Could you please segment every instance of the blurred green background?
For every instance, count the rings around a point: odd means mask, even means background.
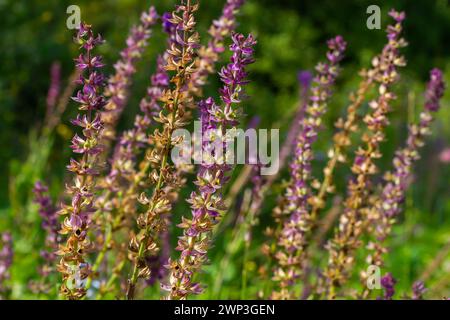
[[[312,70],[317,62],[324,59],[327,39],[339,33],[349,42],[342,74],[336,86],[335,93],[325,120],[326,128],[318,141],[315,169],[318,174],[326,160],[325,153],[330,144],[334,121],[344,112],[350,91],[357,89],[359,69],[370,66],[370,60],[384,46],[388,12],[390,8],[406,11],[405,36],[410,45],[403,52],[409,64],[402,71],[402,80],[395,90],[399,97],[395,104],[387,141],[383,146],[384,157],[379,161],[381,168],[388,169],[394,150],[404,141],[407,123],[415,119],[422,106],[423,93],[430,69],[437,66],[444,71],[446,80],[450,84],[450,6],[448,0],[382,1],[280,0],[247,0],[239,16],[238,32],[255,34],[258,40],[256,55],[257,62],[251,67],[251,82],[245,107],[249,119],[255,114],[261,116],[261,128],[280,128],[283,136],[286,132],[298,98],[297,70]],[[42,238],[35,206],[30,203],[31,186],[36,179],[43,178],[50,184],[53,195],[57,197],[63,184],[64,167],[70,154],[68,139],[73,133],[68,121],[76,111],[75,104],[70,104],[48,145],[43,145],[36,140],[45,114],[45,101],[50,79],[49,70],[54,60],[61,63],[64,83],[73,70],[73,59],[77,54],[77,48],[72,42],[73,31],[66,29],[66,8],[72,4],[79,4],[83,21],[90,23],[108,42],[100,48],[109,74],[124,44],[129,28],[138,21],[141,12],[154,4],[159,13],[172,10],[175,0],[140,1],[136,0],[68,1],[64,0],[0,0],[0,191],[0,230],[13,229],[15,240],[16,262],[13,269],[14,296],[26,297],[26,282],[35,272],[34,264]],[[389,255],[387,267],[399,280],[399,291],[406,291],[450,238],[449,165],[439,160],[440,152],[450,145],[450,89],[446,94],[421,161],[416,167],[415,181],[409,191],[405,211],[390,243],[393,253]],[[271,222],[270,213],[281,188],[278,183],[268,197],[262,215],[262,222],[255,234],[255,244],[249,253],[249,259],[244,266],[239,254],[243,249],[237,248],[236,258],[224,274],[224,286],[219,298],[239,298],[240,279],[243,268],[250,273],[249,290],[253,297],[259,289],[255,270],[260,258],[259,247],[264,240],[261,231]],[[155,65],[155,56],[164,49],[163,36],[159,26],[155,31],[144,57],[138,66],[139,72],[134,78],[130,102],[120,124],[121,129],[130,127]],[[206,43],[208,25],[220,14],[224,0],[201,1],[197,18],[202,42]],[[450,292],[450,261],[447,257],[426,284],[435,290],[434,297]],[[217,273],[225,245],[231,235],[227,233],[219,238],[212,252],[212,263],[203,277],[208,284],[212,283]],[[382,9],[382,30],[367,30],[366,25],[366,7],[377,3]],[[217,96],[218,78],[212,76],[205,93]],[[342,187],[349,174],[348,167],[338,170],[338,185]],[[178,204],[175,220],[188,209],[185,202]]]

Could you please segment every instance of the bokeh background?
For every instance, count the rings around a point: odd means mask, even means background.
[[[261,119],[260,128],[280,128],[282,137],[286,132],[298,101],[297,70],[312,70],[317,62],[323,59],[328,38],[340,33],[348,41],[348,47],[343,69],[325,120],[325,128],[317,144],[316,173],[320,175],[320,169],[326,161],[325,153],[330,144],[334,121],[344,112],[350,91],[357,89],[359,69],[370,66],[370,60],[384,45],[388,9],[393,8],[406,11],[405,36],[410,45],[403,51],[409,64],[402,71],[402,81],[395,87],[399,98],[395,103],[387,142],[383,144],[383,159],[379,161],[381,168],[388,169],[394,150],[404,141],[407,123],[416,119],[422,105],[425,84],[430,68],[439,67],[445,72],[445,78],[450,84],[450,6],[447,0],[388,1],[275,0],[248,0],[238,18],[238,32],[253,32],[258,40],[256,52],[257,63],[251,66],[251,83],[248,90],[249,98],[245,104],[248,119],[257,114]],[[36,208],[31,202],[31,187],[36,179],[43,179],[51,185],[52,196],[57,197],[63,185],[64,168],[70,154],[68,139],[74,134],[68,121],[77,110],[71,103],[47,144],[40,143],[38,138],[46,110],[45,101],[50,79],[50,65],[57,60],[61,63],[64,87],[74,67],[73,59],[77,54],[77,48],[72,42],[73,31],[66,29],[66,8],[72,4],[80,5],[82,19],[91,24],[108,41],[100,48],[109,74],[124,44],[129,28],[138,21],[141,12],[154,4],[159,13],[172,10],[175,0],[103,0],[99,1],[33,0],[0,0],[0,231],[13,230],[15,258],[12,271],[13,297],[30,297],[26,285],[28,280],[37,274],[35,267],[43,237]],[[449,241],[450,233],[449,164],[441,156],[443,151],[450,146],[450,90],[447,90],[422,159],[416,167],[414,181],[408,193],[405,210],[389,244],[392,252],[387,259],[386,271],[392,272],[399,281],[398,288],[405,291],[431,264]],[[256,245],[252,248],[244,266],[241,258],[242,248],[237,248],[227,270],[220,270],[220,260],[232,232],[226,232],[219,237],[212,251],[211,264],[202,277],[209,285],[220,272],[225,281],[219,293],[202,297],[225,298],[240,298],[242,269],[251,277],[247,290],[254,296],[259,289],[257,282],[257,267],[260,256],[259,247],[264,241],[262,230],[271,223],[270,212],[281,189],[281,179],[268,196],[255,237]],[[163,35],[157,27],[134,80],[131,98],[120,124],[122,130],[130,127],[155,65],[155,56],[164,49]],[[444,251],[444,257],[426,283],[434,297],[450,293],[450,259]],[[213,19],[219,16],[224,0],[202,1],[197,17],[202,43],[207,41],[207,29]],[[366,25],[366,7],[377,3],[382,9],[382,30],[367,30]],[[205,93],[217,97],[218,79],[212,76]],[[348,167],[338,170],[337,186],[344,186],[349,173]],[[175,221],[188,209],[188,204],[181,202],[176,206]],[[192,178],[183,193],[189,195]]]

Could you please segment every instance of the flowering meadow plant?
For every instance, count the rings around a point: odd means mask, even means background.
[[[281,119],[275,119],[284,106],[271,104],[269,124],[259,105],[267,93],[259,86],[262,73],[276,58],[264,59],[269,46],[283,44],[266,40],[264,33],[243,31],[247,22],[241,17],[256,8],[251,0],[222,0],[222,8],[205,33],[204,17],[207,4],[200,0],[180,0],[167,11],[161,11],[156,3],[141,13],[140,19],[130,30],[116,63],[103,55],[111,49],[111,40],[96,33],[103,28],[81,21],[74,33],[74,70],[67,81],[63,81],[61,61],[52,63],[44,120],[23,169],[9,185],[10,199],[23,199],[11,202],[11,214],[0,220],[0,299],[154,299],[225,298],[290,300],[307,299],[445,299],[450,289],[447,261],[450,246],[444,232],[428,263],[419,263],[423,271],[407,272],[397,265],[403,256],[398,243],[414,246],[410,229],[423,228],[416,219],[414,227],[408,219],[414,211],[411,195],[419,181],[436,179],[426,167],[445,157],[445,149],[435,157],[423,153],[438,140],[432,133],[443,125],[438,115],[447,110],[445,66],[427,66],[428,81],[408,88],[408,55],[405,28],[408,12],[389,10],[384,42],[378,53],[356,62],[352,34],[327,35],[308,70],[285,69],[282,76],[295,78],[295,89],[277,84],[277,90],[296,103]],[[343,86],[350,64],[364,65],[353,81]],[[35,252],[27,276],[20,276],[26,250]],[[255,148],[268,150],[270,144],[271,164]],[[442,282],[429,281],[435,271],[441,270]],[[164,47],[149,59],[147,50]],[[67,158],[65,169],[54,163]],[[408,107],[408,120],[399,117]],[[64,149],[63,155],[55,156],[57,147]],[[278,130],[268,141],[269,129]],[[192,128],[200,128],[200,133],[189,134]],[[178,161],[175,152],[189,161]],[[144,81],[143,90],[133,90]],[[414,197],[431,197],[417,193]]]

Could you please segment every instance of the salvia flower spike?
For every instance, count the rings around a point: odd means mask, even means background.
[[[67,236],[66,243],[60,245],[57,254],[62,257],[56,269],[63,275],[63,282],[60,290],[63,295],[69,299],[81,299],[86,293],[84,283],[90,272],[90,267],[86,259],[86,255],[91,249],[91,243],[87,237],[91,216],[94,211],[94,201],[95,177],[99,175],[100,167],[98,161],[99,155],[102,151],[102,147],[99,143],[103,126],[99,113],[105,105],[105,99],[101,92],[104,85],[104,75],[98,71],[103,65],[101,57],[93,55],[93,49],[104,41],[99,35],[95,37],[90,25],[81,22],[75,41],[83,51],[76,60],[76,67],[83,72],[77,82],[83,86],[72,99],[79,104],[78,108],[82,113],[78,114],[76,119],[72,120],[72,124],[81,127],[81,134],[74,134],[71,147],[74,153],[82,155],[80,160],[71,159],[67,169],[75,175],[73,183],[66,188],[67,194],[71,196],[71,203],[63,205],[59,213],[65,216],[60,233]]]
[[[147,96],[141,100],[140,107],[142,114],[136,114],[133,128],[122,133],[119,137],[115,137],[116,125],[126,105],[128,98],[131,78],[136,71],[135,65],[142,54],[152,33],[152,28],[160,18],[152,5],[148,11],[143,12],[140,19],[141,23],[137,26],[133,26],[126,42],[127,46],[121,53],[121,59],[115,65],[116,72],[109,80],[105,95],[109,98],[102,116],[105,127],[103,134],[104,143],[109,146],[116,138],[117,142],[110,163],[110,169],[108,174],[99,180],[99,187],[104,190],[96,200],[95,206],[97,210],[94,216],[94,222],[103,232],[97,239],[99,251],[92,267],[92,274],[96,273],[106,254],[107,250],[113,246],[113,233],[118,230],[129,225],[133,217],[137,195],[130,186],[135,179],[136,175],[135,160],[142,148],[148,144],[147,132],[153,116],[157,115],[160,109],[157,102],[163,91],[167,87],[169,80],[164,68],[162,59],[158,56],[155,74],[151,76],[151,84],[147,89]],[[91,286],[92,276],[86,283],[87,288]],[[122,253],[126,251],[126,246],[120,246]],[[124,265],[120,260],[116,263]],[[121,253],[122,257],[127,255]]]
[[[347,44],[340,35],[328,41],[327,63],[319,63],[316,69],[317,73],[311,91],[310,102],[306,109],[306,116],[301,120],[299,133],[295,142],[294,158],[290,166],[291,180],[282,201],[286,205],[276,210],[283,210],[282,215],[288,215],[280,233],[277,237],[279,250],[274,254],[277,261],[273,278],[277,283],[278,287],[271,297],[275,299],[291,299],[295,298],[294,290],[296,281],[299,277],[302,269],[304,251],[306,244],[306,235],[309,231],[311,226],[309,211],[308,198],[310,194],[308,184],[311,177],[311,163],[313,159],[312,146],[317,137],[321,124],[321,117],[325,113],[328,101],[331,95],[331,88],[335,81],[338,74],[338,64],[342,59]]]
[[[225,131],[234,127],[239,123],[239,114],[234,105],[241,103],[242,91],[242,86],[247,83],[247,77],[246,66],[253,63],[253,47],[256,42],[251,34],[247,37],[241,34],[233,34],[232,38],[233,42],[229,49],[233,52],[230,64],[223,68],[219,74],[223,85],[220,91],[222,106],[217,105],[211,97],[199,103],[201,115],[202,129],[202,148],[203,160],[196,179],[197,190],[192,193],[188,201],[191,205],[193,217],[189,219],[184,217],[178,226],[183,229],[183,235],[179,240],[176,249],[181,252],[180,259],[169,261],[168,267],[171,273],[167,283],[161,287],[168,291],[168,299],[186,299],[188,295],[201,293],[201,285],[192,280],[207,259],[207,252],[210,240],[209,236],[213,227],[218,221],[221,212],[226,209],[221,192],[228,179],[227,175],[233,167],[225,162],[226,151],[219,154],[213,154],[213,144],[208,141],[207,135],[217,133],[215,145],[221,145],[226,150],[230,142],[226,136]]]
[[[136,237],[133,236],[129,244],[130,255],[133,260],[133,268],[128,282],[127,299],[133,299],[137,280],[141,278],[148,279],[151,271],[146,263],[146,257],[150,254],[157,254],[159,247],[155,240],[155,235],[165,228],[165,218],[171,209],[170,194],[170,189],[176,187],[178,183],[174,167],[169,161],[170,150],[178,143],[172,139],[172,135],[175,130],[184,126],[186,114],[191,106],[193,100],[188,93],[186,86],[187,81],[194,72],[195,52],[198,47],[198,35],[195,31],[195,21],[193,13],[199,8],[197,4],[192,5],[190,0],[187,0],[173,12],[170,21],[175,27],[175,38],[167,52],[166,70],[174,73],[171,82],[174,88],[166,90],[161,98],[164,105],[159,115],[154,119],[163,125],[162,131],[156,130],[153,135],[154,147],[147,157],[153,168],[149,178],[154,186],[152,197],[148,198],[143,192],[139,198],[139,202],[147,207],[147,212],[138,216],[137,223],[141,231]]]
[[[136,172],[136,159],[142,149],[149,144],[148,134],[148,130],[151,124],[153,117],[157,116],[161,110],[158,102],[169,83],[169,79],[167,73],[164,68],[164,63],[162,57],[158,57],[156,70],[151,79],[151,84],[147,89],[147,95],[140,101],[140,108],[142,113],[136,116],[133,128],[124,132],[120,137],[112,158],[110,171],[101,182],[102,187],[108,191],[100,197],[97,202],[97,207],[103,211],[110,211],[115,209],[119,212],[120,216],[125,216],[133,213],[135,209],[134,200],[137,200],[136,187],[132,184],[139,179],[138,185],[144,177],[143,174]],[[121,217],[116,217],[117,220],[122,220]],[[121,191],[123,195],[119,196]]]

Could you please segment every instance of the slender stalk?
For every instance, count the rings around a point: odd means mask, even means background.
[[[104,77],[96,70],[102,67],[101,57],[92,55],[92,50],[103,41],[100,36],[95,37],[90,26],[82,23],[77,34],[76,41],[85,50],[76,60],[78,69],[86,72],[85,77],[81,77],[78,81],[83,85],[83,89],[78,91],[73,100],[79,103],[79,111],[85,111],[83,116],[79,115],[71,122],[82,128],[82,136],[74,135],[71,147],[75,153],[82,154],[82,158],[78,161],[71,158],[68,170],[76,174],[73,183],[67,186],[67,193],[73,197],[70,204],[64,205],[58,213],[62,215],[69,215],[64,220],[60,233],[67,236],[66,244],[60,244],[57,253],[62,257],[56,268],[63,275],[63,282],[60,290],[61,294],[70,299],[79,299],[84,297],[86,293],[84,282],[90,272],[90,267],[86,259],[86,254],[93,248],[87,236],[90,228],[90,221],[89,217],[93,210],[95,185],[95,179],[99,174],[100,169],[99,158],[102,148],[99,143],[103,126],[99,114],[106,103],[101,93]]]
[[[147,199],[145,195],[141,195],[140,202],[145,205],[149,205],[146,213],[138,218],[138,225],[142,230],[137,238],[132,238],[129,247],[134,259],[133,268],[128,283],[126,296],[129,300],[134,298],[135,290],[138,278],[149,278],[150,270],[144,259],[147,254],[156,253],[159,249],[154,237],[165,227],[164,216],[171,210],[167,187],[172,188],[177,186],[172,182],[174,178],[174,167],[168,161],[169,154],[174,144],[172,137],[173,132],[184,124],[185,109],[192,102],[185,90],[185,84],[193,72],[194,58],[194,49],[197,45],[198,39],[198,34],[194,32],[195,21],[193,14],[197,9],[197,5],[191,5],[191,1],[187,0],[186,4],[179,6],[177,12],[182,11],[182,17],[177,16],[176,12],[173,12],[171,21],[176,27],[176,33],[181,36],[181,42],[178,37],[167,52],[168,57],[166,69],[176,71],[170,82],[175,83],[175,89],[166,91],[162,100],[166,103],[164,109],[169,113],[167,117],[161,112],[158,120],[164,125],[162,133],[155,131],[154,137],[155,141],[155,148],[147,160],[153,163],[158,171],[154,171],[153,176],[157,176],[156,182],[151,199]]]

